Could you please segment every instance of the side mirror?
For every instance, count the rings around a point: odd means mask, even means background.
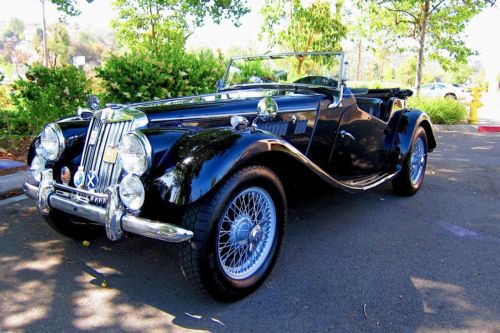
[[[257,106],[257,116],[254,120],[252,126],[256,128],[256,124],[257,120],[261,120],[265,122],[273,120],[276,116],[278,111],[278,106],[276,102],[273,98],[269,97],[265,97],[260,100]]]
[[[87,103],[88,108],[93,111],[97,111],[99,108],[100,102],[97,96],[93,95],[91,95],[87,100],[86,105]]]
[[[217,80],[216,84],[217,90],[218,91],[222,89],[224,84],[223,80]]]

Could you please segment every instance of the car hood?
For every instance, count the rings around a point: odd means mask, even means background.
[[[133,104],[129,105],[145,113],[151,122],[175,120],[194,119],[199,119],[213,117],[225,117],[244,114],[251,115],[256,114],[257,106],[258,102],[263,98],[270,95],[277,103],[280,112],[290,112],[304,110],[315,110],[320,100],[324,98],[323,94],[307,93],[279,92],[275,90],[254,89],[256,90],[243,90],[223,92],[194,96]]]

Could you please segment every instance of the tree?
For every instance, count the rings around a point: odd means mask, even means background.
[[[57,6],[57,10],[58,10],[70,16],[76,16],[80,14],[80,12],[77,8],[78,0],[50,0],[53,4]],[[49,66],[48,42],[45,9],[45,4],[46,0],[39,0],[42,6],[43,30],[43,44],[44,54],[45,66]],[[88,3],[94,2],[92,0],[84,0]]]
[[[474,68],[470,66],[467,64],[459,64],[452,66],[450,69],[450,73],[451,81],[454,83],[459,84],[463,84],[469,81],[474,73]]]
[[[2,34],[5,41],[7,39],[13,42],[18,43],[22,38],[25,28],[24,22],[19,19],[15,18],[11,18],[7,24],[7,25]]]
[[[48,40],[48,50],[49,60],[50,64],[53,68],[57,66],[59,59],[59,64],[68,64],[68,59],[70,39],[68,31],[66,27],[63,23],[57,23],[49,27],[50,33]]]
[[[102,55],[106,47],[106,46],[100,37],[94,34],[86,32],[80,32],[77,36],[75,40],[72,40],[70,48],[70,58],[77,56],[84,56],[87,64],[100,65]]]
[[[494,4],[495,0],[402,0],[398,1],[382,0],[372,0],[368,3],[370,14],[370,23],[378,30],[385,31],[387,35],[392,36],[397,48],[407,44],[402,43],[402,39],[409,39],[413,41],[411,49],[417,53],[416,82],[417,95],[419,93],[422,80],[424,61],[425,56],[439,61],[442,67],[446,69],[453,63],[465,63],[473,51],[465,46],[463,35],[467,23],[487,6]],[[363,5],[367,1],[359,0],[358,4]]]
[[[47,0],[40,0],[42,7],[42,15],[43,23],[42,21],[43,31],[43,46],[44,54],[45,66],[48,67],[49,63],[48,47],[47,34],[46,16],[45,9],[45,1]]]
[[[246,6],[246,0],[220,0],[216,1],[196,0],[115,0],[114,5],[118,12],[118,18],[112,22],[119,42],[131,50],[149,50],[158,52],[164,45],[179,48],[184,48],[185,41],[194,27],[201,26],[205,17],[210,16],[217,24],[222,19],[232,19],[237,26],[242,15],[246,14],[249,10]]]
[[[265,35],[267,38],[271,47],[276,45],[288,50],[295,52],[305,52],[313,50],[340,50],[340,40],[346,36],[347,30],[341,21],[340,13],[342,5],[341,1],[335,2],[335,8],[331,8],[330,2],[318,0],[314,1],[309,7],[304,7],[300,0],[266,0],[261,12],[264,18],[264,21],[261,32],[261,37]],[[304,59],[304,57],[299,56],[297,72],[300,73]]]
[[[53,4],[57,6],[57,10],[58,10],[70,16],[76,16],[80,14],[80,12],[77,7],[79,1],[77,0],[50,0]],[[93,2],[93,0],[84,0],[88,3],[89,3]],[[40,0],[43,2],[46,0]]]
[[[15,65],[15,69],[17,74],[19,74],[18,69],[18,60],[24,60],[25,53],[17,49],[18,44],[22,41],[25,28],[24,22],[16,18],[11,18],[2,32],[2,52],[5,60]]]

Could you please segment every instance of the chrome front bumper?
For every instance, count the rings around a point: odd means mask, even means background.
[[[26,195],[31,198],[37,200],[37,206],[42,215],[48,215],[52,209],[54,209],[98,223],[105,227],[108,238],[114,241],[123,238],[123,231],[161,240],[163,241],[177,243],[190,240],[193,236],[193,232],[171,224],[151,220],[144,218],[137,217],[126,212],[119,198],[117,185],[109,187],[106,194],[107,198],[107,203],[106,208],[101,207],[82,201],[69,197],[56,193],[55,185],[52,175],[52,170],[48,169],[42,172],[42,178],[38,187],[26,182],[23,187]]]

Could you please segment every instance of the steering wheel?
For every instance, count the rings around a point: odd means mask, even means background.
[[[334,88],[338,87],[338,81],[327,77],[321,76],[307,76],[294,81],[294,83],[309,84],[334,87]]]

